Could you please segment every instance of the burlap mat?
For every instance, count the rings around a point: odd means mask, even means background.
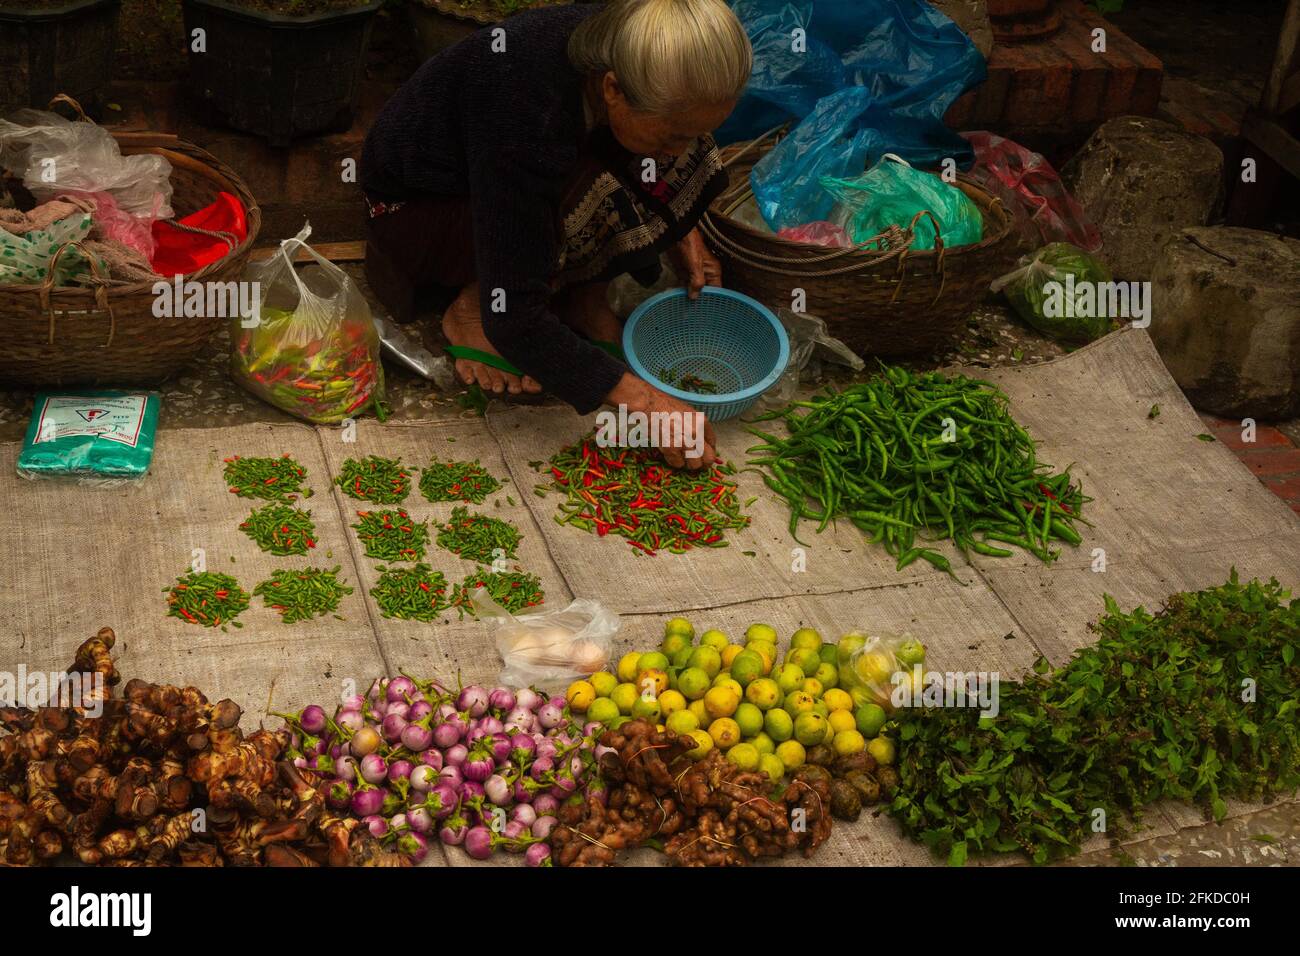
[[[1089,640],[1087,624],[1101,614],[1101,594],[1112,593],[1122,606],[1157,607],[1171,592],[1221,583],[1235,565],[1243,577],[1275,575],[1293,588],[1300,583],[1300,522],[1221,445],[1197,440],[1204,428],[1166,373],[1145,333],[1127,330],[1047,365],[979,373],[1007,390],[1017,417],[1042,444],[1041,457],[1059,467],[1071,463],[1093,497],[1084,545],[1048,568],[1029,558],[954,560],[961,584],[925,565],[895,574],[892,560],[849,527],[807,536],[806,571],[795,574],[785,512],[752,473],[741,476],[741,500],[756,494],[751,524],[724,549],[638,559],[625,544],[557,525],[552,518],[559,496],[535,497],[532,486],[545,478],[529,466],[582,435],[590,422],[558,409],[511,409],[480,421],[358,427],[352,443],[338,430],[289,425],[163,430],[151,474],[138,488],[104,489],[16,478],[17,444],[0,446],[0,487],[11,507],[0,513],[0,561],[7,575],[0,597],[0,669],[61,670],[79,641],[109,623],[119,633],[118,662],[125,675],[199,686],[213,699],[229,695],[245,707],[248,727],[271,711],[329,702],[399,668],[490,682],[500,668],[489,625],[449,614],[431,624],[382,619],[366,591],[378,576],[349,527],[359,506],[328,482],[346,458],[376,453],[422,468],[433,457],[479,460],[507,484],[478,509],[514,522],[523,534],[518,564],[542,577],[548,608],[563,607],[574,595],[599,599],[624,615],[615,653],[658,643],[665,615],[683,613],[701,629],[715,626],[737,637],[753,621],[770,622],[783,636],[806,624],[833,638],[852,628],[912,632],[928,644],[933,667],[1021,674],[1041,652],[1058,664]],[[203,549],[209,569],[234,574],[249,591],[275,567],[338,565],[354,591],[335,618],[287,626],[258,599],[240,618],[243,629],[203,629],[167,617],[163,588],[188,569],[194,549]],[[225,492],[220,460],[230,455],[275,456],[288,452],[308,469],[319,547],[307,558],[265,556],[236,527],[255,504]],[[815,859],[782,862],[869,865],[935,862],[885,818],[866,815],[855,825],[839,825]],[[1134,840],[1201,823],[1195,808],[1153,808]],[[455,583],[474,567],[434,545],[425,560]],[[737,423],[719,428],[723,452],[741,463],[751,439]],[[453,506],[428,503],[414,490],[403,507],[433,527]],[[431,854],[431,864],[469,862],[458,849]],[[1094,549],[1105,550],[1105,572],[1096,571]],[[652,864],[661,858],[645,851],[630,862]]]

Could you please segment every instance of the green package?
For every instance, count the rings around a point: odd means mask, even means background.
[[[1075,309],[1063,301],[1075,289],[1090,284],[1110,283],[1111,272],[1100,259],[1069,243],[1059,242],[1049,244],[1019,260],[1017,269],[991,283],[992,292],[1002,292],[1018,315],[1030,326],[1048,336],[1066,343],[1080,345],[1096,340],[1118,326],[1110,316],[1096,313],[1102,310]]]
[[[978,206],[959,189],[931,173],[915,169],[888,153],[885,158],[861,175],[851,179],[823,177],[818,181],[838,202],[831,219],[844,226],[854,244],[864,243],[894,226],[914,229],[911,249],[934,250],[937,221],[946,249],[980,242],[983,235],[983,218]]]
[[[153,455],[160,402],[157,393],[96,390],[72,390],[37,394],[33,413],[17,463],[17,474],[30,479],[140,480],[147,474]]]

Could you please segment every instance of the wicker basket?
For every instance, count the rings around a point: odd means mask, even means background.
[[[192,317],[155,317],[154,280],[137,283],[111,281],[97,276],[92,287],[55,287],[35,285],[0,285],[0,383],[28,387],[86,385],[152,385],[160,382],[193,359],[226,318],[218,316]],[[164,133],[114,133],[123,154],[154,153],[166,157],[172,166],[173,205],[178,219],[210,204],[221,190],[236,195],[246,209],[247,233],[243,242],[222,258],[185,277],[191,281],[233,281],[239,277],[259,232],[261,213],[249,189],[236,173],[209,153]]]
[[[774,141],[762,136],[756,140],[727,147],[721,152],[732,173],[732,186],[712,203],[700,225],[706,241],[721,261],[725,284],[774,308],[789,307],[796,288],[805,291],[805,310],[826,320],[831,333],[861,355],[901,357],[931,354],[951,340],[987,291],[990,281],[1005,272],[1015,256],[1012,220],[998,199],[960,175],[956,185],[979,206],[985,221],[981,242],[945,249],[940,235],[933,250],[910,250],[912,232],[922,212],[905,228],[894,227],[872,240],[881,249],[843,249],[789,241],[748,226],[729,215],[752,195],[748,174],[761,155],[772,148]]]

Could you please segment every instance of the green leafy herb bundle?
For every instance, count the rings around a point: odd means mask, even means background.
[[[1139,608],[1125,615],[1108,595],[1105,615],[1092,627],[1100,640],[1078,652],[1066,666],[1053,672],[1043,659],[1023,682],[1001,683],[998,717],[982,718],[971,708],[914,708],[898,715],[898,765],[900,783],[889,810],[907,832],[959,865],[970,852],[1024,850],[1037,864],[1078,851],[1104,813],[1105,833],[1120,835],[1123,814],[1138,820],[1143,807],[1164,798],[1200,804],[1215,820],[1226,814],[1225,798],[1256,800],[1300,787],[1300,605],[1275,581],[1240,584],[1235,569],[1228,583],[1220,587],[1173,595],[1157,615]]]

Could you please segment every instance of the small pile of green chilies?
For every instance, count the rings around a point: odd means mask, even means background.
[[[348,459],[343,463],[340,476],[335,481],[351,498],[383,504],[399,503],[406,498],[410,487],[410,474],[401,464],[400,459],[388,459],[373,455],[361,460]]]
[[[386,511],[357,511],[360,522],[351,526],[358,532],[358,537],[364,544],[366,557],[390,561],[419,560],[424,557],[429,538],[429,534],[426,523],[413,520],[405,510]]]
[[[344,596],[353,593],[353,589],[337,581],[340,565],[332,569],[310,568],[299,570],[276,569],[269,579],[258,584],[252,594],[263,597],[266,606],[280,612],[283,623],[292,623],[335,612]]]
[[[510,613],[517,613],[543,603],[544,597],[539,577],[525,572],[517,568],[511,571],[493,572],[481,568],[467,576],[462,583],[456,585],[451,603],[456,606],[462,617],[466,614],[475,615],[471,600],[475,592],[481,587],[485,588],[492,600]]]
[[[1037,461],[1033,439],[1009,414],[1007,396],[989,382],[937,373],[913,374],[902,368],[883,366],[880,374],[838,392],[832,390],[765,415],[755,421],[782,419],[790,432],[786,439],[751,428],[766,442],[749,449],[762,454],[748,463],[765,467],[764,481],[790,504],[792,536],[801,517],[818,521],[818,533],[836,518],[847,518],[896,557],[899,571],[920,557],[951,574],[950,562],[939,552],[917,544],[918,533],[932,540],[950,538],[961,551],[1005,558],[1013,553],[992,543],[1016,545],[1048,563],[1060,554],[1050,546],[1055,539],[1077,547],[1081,539],[1074,526],[1086,501],[1079,482]]]
[[[286,454],[279,458],[246,458],[236,455],[223,460],[225,465],[223,475],[231,493],[241,497],[277,501],[294,501],[298,496],[311,497],[312,490],[301,485],[306,473],[305,469]]]
[[[310,511],[302,511],[284,503],[274,502],[259,509],[255,509],[239,527],[265,551],[280,556],[307,553],[308,549],[315,548],[315,530]]]
[[[501,484],[477,462],[440,462],[435,460],[422,471],[419,488],[422,494],[429,502],[436,502],[460,500],[468,503],[481,504],[487,496],[500,488]]]
[[[232,576],[215,572],[192,572],[178,578],[175,584],[161,589],[168,594],[169,615],[200,626],[213,627],[232,622],[237,627],[243,627],[233,619],[248,607],[250,602],[249,596]]]
[[[481,563],[489,563],[500,557],[515,558],[518,544],[522,536],[514,526],[503,520],[477,514],[470,514],[466,508],[457,506],[453,511],[450,520],[440,531],[437,537],[437,545],[465,559]]]
[[[442,572],[433,572],[429,565],[420,563],[411,568],[389,568],[377,565],[381,577],[369,592],[379,608],[383,617],[427,622],[435,619],[451,605],[446,598],[447,583]]]

